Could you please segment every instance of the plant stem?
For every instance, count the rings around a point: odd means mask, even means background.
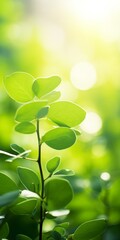
[[[39,123],[39,119],[37,119],[37,131],[38,147],[38,157],[37,161],[38,163],[40,174],[41,185],[40,196],[42,200],[41,202],[40,211],[40,227],[39,240],[42,240],[42,233],[43,223],[45,216],[44,208],[43,208],[44,192],[44,179],[42,167],[41,151],[41,143],[40,134]]]

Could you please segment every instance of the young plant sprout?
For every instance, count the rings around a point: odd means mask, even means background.
[[[73,197],[73,192],[71,184],[65,177],[68,176],[73,175],[73,171],[66,169],[57,170],[60,163],[60,156],[53,156],[50,160],[46,160],[47,178],[45,175],[43,168],[43,158],[44,152],[42,148],[44,144],[48,145],[51,148],[59,151],[71,147],[76,141],[79,132],[75,128],[85,119],[85,112],[81,107],[70,101],[60,101],[60,92],[55,90],[61,82],[60,76],[53,76],[45,78],[38,78],[36,79],[28,73],[20,72],[16,72],[4,78],[4,86],[9,96],[20,105],[15,114],[15,122],[16,120],[15,130],[20,133],[25,134],[31,134],[35,133],[37,137],[36,149],[37,153],[37,160],[29,158],[30,151],[23,148],[15,143],[10,145],[15,154],[8,153],[1,150],[0,154],[5,154],[7,157],[6,161],[10,164],[17,159],[23,159],[24,161],[31,160],[31,165],[37,163],[39,171],[39,175],[33,170],[22,165],[17,167],[17,173],[19,180],[19,184],[11,179],[7,173],[0,171],[0,223],[0,239],[19,240],[65,240],[69,239],[74,240],[88,240],[95,237],[103,232],[106,226],[106,220],[103,218],[90,221],[76,227],[75,232],[69,235],[66,230],[69,224],[68,222],[64,222],[55,225],[55,227],[49,231],[45,232],[43,230],[44,221],[48,218],[58,217],[54,214],[57,212],[61,213],[68,211],[65,207],[69,204]],[[51,129],[42,135],[41,132],[41,119],[44,120],[48,119],[51,123]],[[20,227],[21,219],[24,221],[24,228]],[[15,227],[18,220],[17,231]],[[27,229],[29,220],[29,229]]]

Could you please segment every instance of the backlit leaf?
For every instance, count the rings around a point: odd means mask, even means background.
[[[73,238],[73,240],[80,240],[80,239],[84,240],[88,240],[92,239],[97,236],[103,233],[107,225],[107,223],[105,219],[95,219],[97,220],[92,220],[84,223],[79,226],[74,233]]]
[[[18,188],[14,181],[5,174],[1,172],[0,173],[0,195],[5,194],[5,193],[18,190]]]
[[[8,76],[4,79],[4,84],[9,96],[15,100],[15,101],[20,102],[22,103],[27,102],[32,100],[34,96],[34,94],[32,90],[32,86],[34,81],[34,77],[31,75],[27,73],[21,72],[16,72]]]
[[[26,150],[24,149],[18,145],[16,144],[11,144],[10,146],[12,150],[13,150],[18,153],[22,153]]]
[[[14,214],[21,215],[25,214],[32,215],[32,211],[33,212],[35,208],[37,203],[37,199],[27,199],[29,200],[25,200],[17,204],[11,208],[11,210]]]
[[[55,157],[51,159],[47,162],[46,167],[49,173],[52,173],[56,170],[60,163],[60,158],[59,157]]]
[[[35,101],[37,102],[33,102],[25,104],[19,108],[18,109],[16,113],[15,120],[19,122],[31,121],[37,118],[37,114],[40,110],[43,107],[48,103],[45,101],[40,101],[42,102]]]
[[[20,191],[18,190],[16,191],[14,191],[6,193],[0,196],[0,207],[2,207],[12,203],[17,199],[20,193]]]
[[[36,129],[35,125],[30,122],[24,122],[20,123],[15,126],[15,130],[18,132],[25,134],[30,134],[35,132],[36,130]]]
[[[76,140],[76,136],[73,130],[70,129],[65,127],[60,127],[62,128],[57,128],[53,129],[48,132],[43,136],[42,141],[46,143],[48,146],[54,149],[55,149],[59,150],[68,148],[74,144]]]
[[[59,91],[54,91],[52,92],[51,92],[46,95],[42,97],[41,96],[41,100],[45,100],[49,102],[50,103],[51,103],[59,99],[61,94]]]
[[[47,94],[53,90],[60,84],[61,80],[58,76],[50,76],[52,77],[44,78],[39,78],[34,81],[33,86],[33,90],[36,96],[40,98],[41,97]]]
[[[54,173],[56,174],[53,175],[66,176],[70,176],[74,175],[74,172],[72,170],[66,169],[62,169],[60,170]]]
[[[47,206],[46,206],[49,211],[55,210],[57,209],[61,209],[63,208],[72,200],[73,196],[73,192],[71,186],[67,180],[60,178],[51,178],[47,180],[45,186],[45,190],[46,200]]]
[[[79,124],[84,120],[85,116],[85,112],[82,108],[75,104],[71,102],[65,101],[58,101],[60,102],[55,102],[50,105],[49,113],[48,114],[48,118],[50,119],[57,124],[61,126],[63,126],[65,125],[69,127],[73,127],[78,125]]]
[[[27,189],[34,192],[39,193],[40,183],[40,181],[38,177],[35,172],[30,169],[23,167],[19,167],[17,168],[18,172],[18,173],[20,180],[25,187]]]
[[[37,116],[38,119],[43,118],[48,114],[49,108],[50,107],[45,107],[41,109],[40,109],[36,116]]]

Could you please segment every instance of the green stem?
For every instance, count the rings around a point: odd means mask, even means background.
[[[41,144],[40,133],[39,124],[39,120],[37,120],[37,131],[38,147],[38,158],[37,160],[39,168],[40,173],[41,187],[40,196],[42,200],[41,202],[40,211],[40,227],[39,240],[42,240],[42,233],[43,223],[45,216],[44,207],[43,209],[44,194],[44,179],[42,167],[41,151]]]

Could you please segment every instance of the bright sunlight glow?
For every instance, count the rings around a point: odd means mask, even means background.
[[[109,180],[111,176],[110,175],[108,172],[103,172],[100,177],[101,177],[102,180],[107,181]]]
[[[93,86],[96,82],[96,72],[95,68],[91,63],[87,62],[81,62],[79,63],[74,66],[73,67],[71,71],[71,81],[73,85],[77,88],[81,90],[87,90],[93,87]]]
[[[86,116],[85,120],[81,123],[81,129],[89,134],[95,134],[101,129],[102,125],[102,121],[100,117],[97,113],[93,112],[88,112],[86,115]]]
[[[96,24],[101,23],[103,23],[108,20],[108,17],[110,17],[112,13],[114,5],[115,5],[114,0],[90,0],[92,1],[86,0],[75,0],[71,2],[71,6],[73,13],[74,11],[75,16],[84,21],[84,22]]]

